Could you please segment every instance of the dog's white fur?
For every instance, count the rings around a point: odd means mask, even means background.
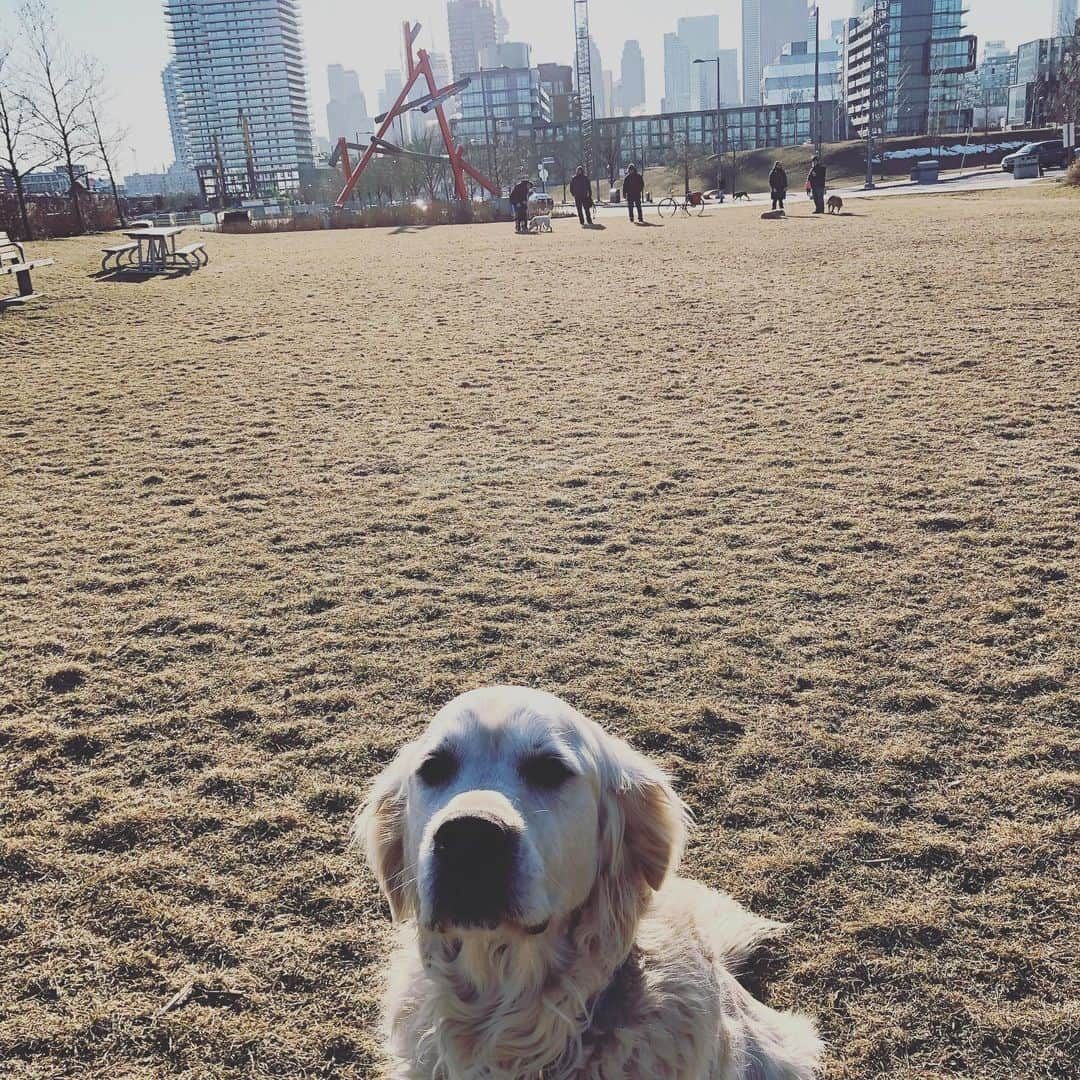
[[[553,232],[551,221],[551,215],[536,215],[531,220],[529,225],[530,231],[539,232]]]
[[[732,972],[779,924],[752,915],[726,896],[669,873],[678,863],[686,832],[687,812],[659,767],[552,695],[516,687],[497,687],[465,693],[441,709],[422,738],[406,746],[379,777],[354,826],[399,925],[386,1000],[386,1036],[394,1080],[807,1080],[815,1075],[821,1045],[809,1018],[768,1009],[742,988]],[[493,929],[464,929],[440,924],[433,906],[433,837],[440,824],[452,818],[479,814],[512,832],[519,843],[513,878],[514,912]],[[535,789],[521,776],[522,759],[535,754],[559,756],[573,772],[556,790]],[[435,749],[451,751],[457,770],[443,785],[427,785],[416,770]]]

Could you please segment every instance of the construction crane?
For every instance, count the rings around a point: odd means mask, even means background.
[[[250,124],[242,108],[239,112],[239,117],[242,130],[244,144],[249,197],[253,199],[258,199],[258,190],[253,145]]]
[[[594,102],[592,89],[591,60],[591,42],[589,26],[588,0],[573,0],[576,50],[575,61],[583,163],[587,175],[592,178],[594,155]]]

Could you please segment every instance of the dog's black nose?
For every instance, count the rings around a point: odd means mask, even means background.
[[[436,901],[439,921],[462,926],[494,926],[507,915],[510,905],[513,871],[517,847],[516,832],[486,817],[463,816],[448,820],[439,827],[434,838]]]
[[[458,866],[465,864],[483,865],[506,858],[511,853],[514,837],[512,832],[497,822],[484,817],[464,816],[445,821],[439,828],[434,837],[435,852],[441,861]]]

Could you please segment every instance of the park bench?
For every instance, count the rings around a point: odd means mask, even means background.
[[[133,252],[138,250],[138,243],[133,242],[111,246],[103,248],[104,255],[101,261],[101,267],[103,273],[108,269],[108,263],[110,259],[114,259],[114,269],[119,270],[122,257]]]
[[[52,258],[27,261],[22,246],[16,242],[11,240],[6,232],[0,232],[0,276],[15,274],[19,294],[0,298],[0,308],[9,303],[21,302],[41,295],[34,292],[31,277],[31,269],[54,264]]]
[[[202,242],[196,242],[182,248],[176,249],[175,255],[183,259],[185,263],[191,266],[190,259],[194,259],[194,268],[198,268],[200,264],[200,252],[202,261],[200,265],[208,265],[209,260],[208,255]]]

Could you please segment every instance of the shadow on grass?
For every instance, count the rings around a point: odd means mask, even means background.
[[[112,283],[143,284],[152,279],[159,279],[174,280],[188,277],[194,272],[195,268],[178,268],[167,272],[151,273],[138,272],[128,268],[112,269],[93,272],[87,275],[89,279],[102,283]]]
[[[851,217],[860,218],[867,217],[867,214],[850,211],[840,211],[839,213],[831,214],[817,214],[813,213],[793,214],[786,213],[782,219],[779,218],[774,220],[799,221],[814,221],[818,219],[824,220],[835,217]]]

